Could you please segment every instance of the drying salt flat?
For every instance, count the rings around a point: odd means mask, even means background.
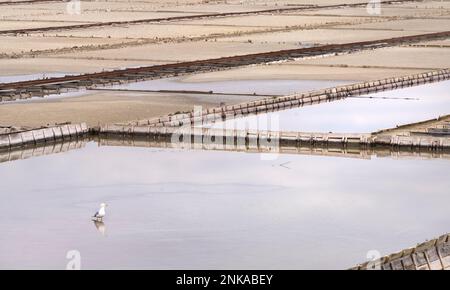
[[[91,142],[81,149],[58,154],[0,163],[0,174],[2,178],[0,213],[0,268],[47,268],[64,269],[67,263],[66,253],[71,250],[79,250],[83,269],[111,268],[116,269],[226,269],[276,269],[347,268],[365,260],[368,251],[376,250],[383,254],[389,254],[448,231],[449,220],[447,206],[449,198],[448,159],[402,159],[380,158],[363,159],[300,155],[279,155],[277,159],[263,160],[261,154],[120,147],[100,147]],[[108,215],[103,224],[97,225],[89,219],[101,202],[108,202]]]

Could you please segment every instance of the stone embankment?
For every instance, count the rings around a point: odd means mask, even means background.
[[[290,145],[294,145],[298,146],[307,145],[343,147],[398,147],[414,149],[415,148],[425,148],[433,150],[446,150],[450,149],[450,138],[445,137],[414,135],[409,136],[385,135],[338,133],[311,133],[246,130],[232,130],[184,127],[180,128],[172,127],[159,127],[124,125],[106,125],[97,129],[97,133],[104,135],[119,135],[127,137],[138,136],[144,136],[156,138],[169,138],[173,142],[186,142],[225,145],[229,144],[266,145],[274,144],[274,146]]]
[[[54,143],[61,140],[71,140],[79,138],[89,133],[89,129],[85,123],[79,124],[61,124],[57,125],[31,129],[22,128],[6,127],[0,128],[0,150],[17,147],[23,147],[29,145],[31,146],[44,143]]]
[[[374,261],[364,263],[351,269],[354,270],[368,270],[372,269],[385,270],[446,270],[450,269],[450,233],[437,238],[423,243],[416,246],[416,247],[407,249],[400,252],[383,257]]]

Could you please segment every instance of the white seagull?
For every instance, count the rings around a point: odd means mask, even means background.
[[[95,214],[92,218],[95,222],[96,221],[102,222],[104,217],[106,213],[106,209],[107,205],[108,204],[102,203],[100,204],[100,208]]]

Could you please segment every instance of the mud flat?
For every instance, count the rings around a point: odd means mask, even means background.
[[[395,47],[344,55],[330,56],[319,58],[298,60],[284,63],[241,68],[225,71],[213,72],[189,76],[185,78],[191,82],[200,81],[212,81],[260,78],[262,75],[272,78],[308,79],[337,80],[361,80],[380,79],[387,76],[398,76],[418,73],[432,69],[445,68],[450,67],[450,57],[442,57],[450,53],[450,49],[445,48],[427,47],[423,48],[409,47]]]
[[[5,125],[13,124],[19,126],[37,126],[54,123],[70,121],[75,123],[80,122],[85,122],[92,127],[101,124],[123,122],[130,120],[146,118],[149,116],[158,116],[180,111],[187,111],[192,110],[195,105],[207,107],[218,106],[220,102],[235,103],[254,99],[254,97],[229,97],[213,98],[208,95],[195,95],[154,93],[124,92],[115,92],[89,91],[84,95],[58,98],[42,99],[36,99],[31,102],[4,104],[0,105],[0,124]]]
[[[19,102],[4,103],[0,105],[0,124],[15,124],[19,126],[37,126],[69,121],[76,123],[85,122],[90,126],[96,126],[100,124],[116,123],[161,116],[176,112],[190,111],[196,106],[201,106],[205,108],[216,107],[222,103],[233,104],[261,99],[261,96],[250,96],[255,92],[259,94],[280,95],[329,87],[338,84],[343,84],[348,82],[282,80],[270,80],[262,79],[250,81],[206,82],[189,82],[180,77],[174,79],[156,80],[112,87],[118,89],[124,89],[130,91],[112,91],[92,90],[81,92],[58,95],[42,98],[37,97]],[[175,88],[181,90],[200,90],[226,93],[223,95],[197,95],[193,93],[185,94],[145,92],[146,89],[167,90]],[[247,96],[236,96],[231,93],[247,93]],[[230,95],[226,95],[227,91]]]
[[[355,66],[364,68],[376,68],[382,67],[386,68],[386,73],[389,73],[389,68],[417,69],[418,68],[444,68],[450,66],[450,50],[433,47],[424,48],[408,47],[394,47],[377,50],[362,52],[357,54],[334,56],[320,59],[308,60],[299,60],[295,63],[300,63],[308,65],[321,65],[349,67]],[[420,63],[416,63],[417,58],[421,60]]]

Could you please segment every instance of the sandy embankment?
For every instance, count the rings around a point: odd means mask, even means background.
[[[222,102],[229,104],[252,100],[256,98],[251,96],[224,96],[148,93],[139,93],[109,92],[92,91],[85,95],[81,96],[56,99],[45,99],[22,103],[8,103],[0,104],[0,126],[5,126],[13,124],[17,126],[38,126],[62,122],[70,121],[74,123],[85,122],[89,125],[94,126],[100,124],[123,122],[160,116],[179,111],[190,111],[196,106],[210,107],[217,106]]]

